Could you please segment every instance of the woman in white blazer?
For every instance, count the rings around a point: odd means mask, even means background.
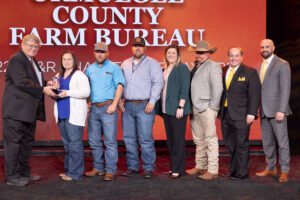
[[[75,54],[71,52],[64,52],[61,57],[61,62],[60,73],[56,75],[57,81],[59,84],[58,97],[54,105],[54,115],[60,131],[66,152],[65,157],[65,164],[64,162],[65,173],[58,174],[64,181],[81,180],[84,172],[84,151],[82,138],[83,134],[83,127],[85,126],[87,113],[88,111],[87,98],[90,94],[90,87],[88,79],[84,73],[76,69],[78,68]]]

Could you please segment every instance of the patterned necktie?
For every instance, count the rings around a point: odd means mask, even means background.
[[[267,61],[265,60],[263,60],[263,65],[262,65],[260,78],[261,84],[263,83],[266,71],[267,63]]]
[[[233,70],[232,68],[227,78],[226,83],[226,89],[228,90],[229,87],[235,72],[234,68]],[[227,107],[227,98],[226,98],[224,106]]]

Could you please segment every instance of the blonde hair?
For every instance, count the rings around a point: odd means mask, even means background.
[[[40,46],[40,40],[36,35],[32,34],[27,34],[29,35],[25,35],[22,40],[22,44],[24,44],[29,41],[32,41],[36,43]]]

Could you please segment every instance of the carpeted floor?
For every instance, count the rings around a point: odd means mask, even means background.
[[[220,177],[212,181],[204,181],[199,179],[194,176],[184,176],[175,180],[170,179],[161,173],[168,170],[169,162],[168,154],[163,153],[157,154],[157,165],[155,171],[155,177],[151,180],[144,179],[141,174],[135,177],[126,178],[119,175],[126,170],[126,158],[124,153],[120,153],[118,167],[117,178],[111,182],[104,182],[102,177],[86,177],[81,181],[65,182],[60,180],[58,174],[63,172],[63,155],[41,156],[32,156],[31,163],[34,172],[43,175],[43,180],[37,182],[33,182],[29,185],[24,187],[16,187],[6,185],[4,175],[3,156],[0,156],[0,200],[10,199],[15,200],[63,200],[71,199],[78,200],[101,199],[125,199],[139,200],[174,199],[203,199],[208,200],[221,199],[225,200],[230,199],[252,200],[263,199],[277,200],[290,199],[300,199],[300,156],[293,156],[291,160],[291,180],[287,183],[278,183],[276,178],[269,177],[265,178],[257,177],[253,174],[259,170],[263,170],[265,165],[264,156],[251,156],[250,171],[250,179],[240,181],[235,181]],[[228,156],[220,156],[220,173],[225,172],[229,158]],[[89,154],[85,156],[85,168],[89,170],[92,166],[92,156]],[[194,164],[194,155],[188,154],[187,157],[186,167],[191,168]]]

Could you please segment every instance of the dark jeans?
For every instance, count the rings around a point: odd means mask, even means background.
[[[164,123],[167,137],[167,143],[169,148],[170,160],[170,170],[175,173],[185,174],[185,135],[186,129],[187,115],[184,115],[182,119],[177,119],[176,116],[166,115],[168,114],[163,114]]]
[[[21,177],[22,176],[27,177],[31,174],[31,169],[29,163],[29,159],[32,151],[32,147],[34,140],[34,135],[36,127],[36,122],[32,123],[25,122],[6,118],[3,118],[2,126],[3,130],[4,151],[5,161],[5,170],[7,181],[12,179]]]

